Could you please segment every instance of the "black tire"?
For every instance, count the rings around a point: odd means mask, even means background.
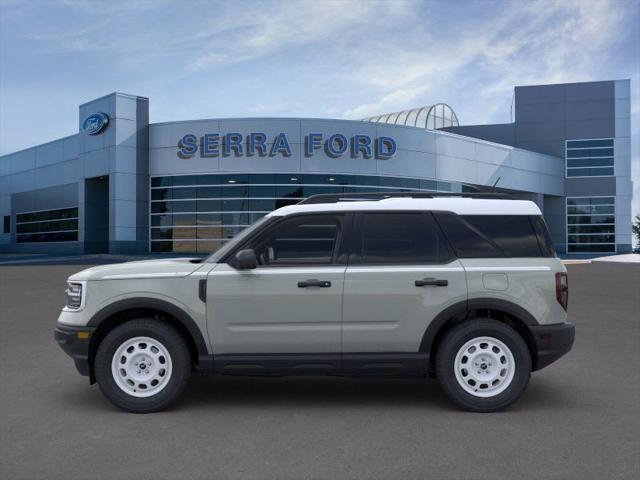
[[[466,410],[476,412],[490,412],[502,410],[514,403],[526,389],[529,381],[531,369],[531,358],[529,350],[523,338],[510,326],[492,319],[480,318],[465,321],[457,325],[447,332],[438,346],[436,358],[436,375],[441,386],[448,398],[459,407]],[[490,397],[479,397],[467,392],[457,380],[455,372],[455,360],[459,350],[469,341],[477,337],[492,337],[502,342],[510,350],[515,362],[515,369],[513,379],[506,389]]]
[[[147,318],[141,318],[128,321],[116,327],[106,335],[98,347],[95,359],[95,376],[102,392],[114,405],[126,411],[134,413],[149,413],[164,410],[177,400],[186,386],[190,377],[192,368],[192,361],[188,345],[179,331],[167,323],[158,320]],[[124,391],[116,382],[112,373],[112,359],[118,348],[126,341],[135,337],[149,337],[158,341],[164,346],[169,353],[172,367],[170,375],[165,386],[157,393],[147,397],[137,397]]]

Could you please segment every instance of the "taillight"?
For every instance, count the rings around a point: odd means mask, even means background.
[[[556,286],[556,296],[557,300],[566,312],[568,305],[568,277],[567,273],[561,272],[555,274]]]

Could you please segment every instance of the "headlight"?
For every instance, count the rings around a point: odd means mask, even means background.
[[[67,282],[67,289],[65,290],[66,296],[66,307],[71,310],[78,310],[82,307],[83,303],[83,284],[76,282]]]

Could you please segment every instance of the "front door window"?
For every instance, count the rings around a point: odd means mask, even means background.
[[[262,238],[257,240],[254,249],[262,266],[322,265],[334,263],[340,232],[340,217],[327,215],[308,215],[284,220],[276,226]]]

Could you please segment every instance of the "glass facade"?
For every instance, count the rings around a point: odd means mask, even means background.
[[[151,179],[150,197],[151,201],[150,226],[151,252],[174,252],[207,254],[214,251],[244,228],[271,211],[284,206],[294,204],[309,196],[324,193],[348,193],[390,191],[433,191],[462,192],[462,185],[453,183],[409,178],[363,175],[295,174],[211,174],[155,177]]]
[[[51,242],[78,241],[78,207],[69,208],[29,212],[23,212],[16,215],[16,240],[18,243]]]
[[[616,253],[615,236],[615,197],[567,197],[567,253]]]
[[[613,139],[594,139],[590,140],[568,140],[566,143],[566,177],[581,177],[610,176],[614,175],[614,143]]]

